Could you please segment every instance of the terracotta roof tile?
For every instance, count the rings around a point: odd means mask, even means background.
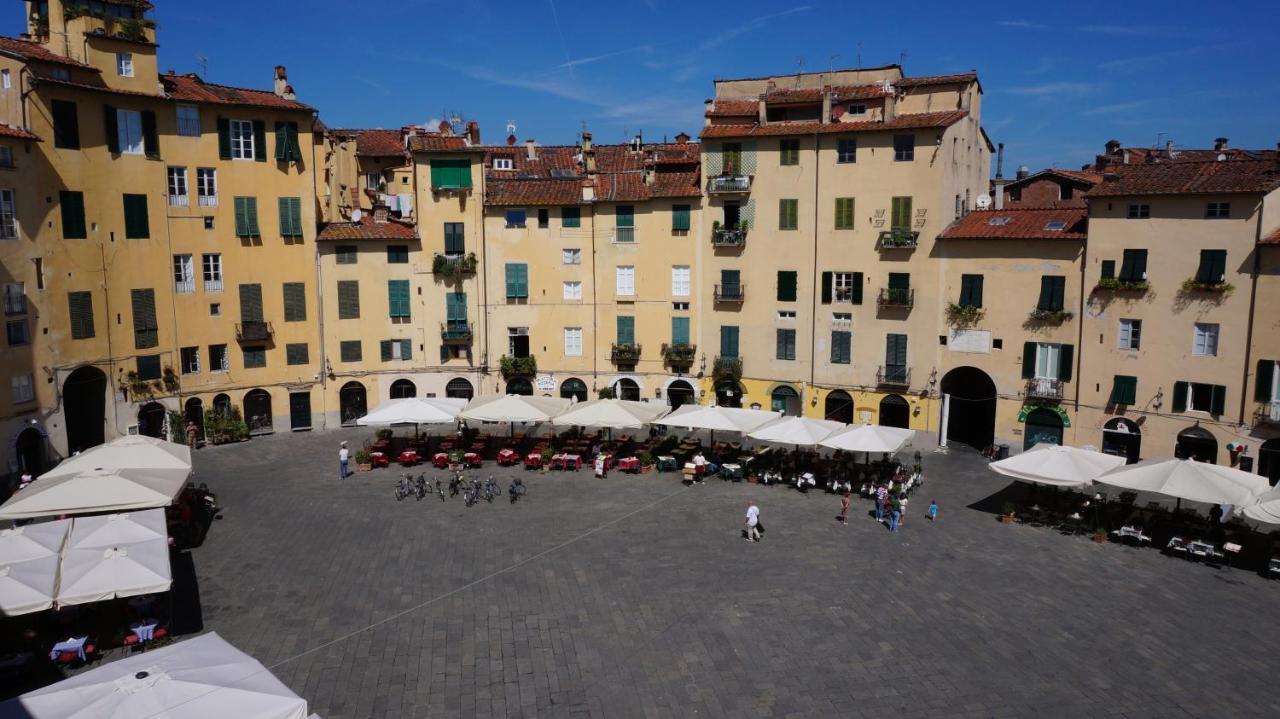
[[[1268,235],[1264,236],[1260,243],[1261,244],[1276,245],[1280,245],[1280,227],[1278,227]]]
[[[599,175],[596,182],[596,198],[601,201],[615,201],[620,202],[643,201],[651,198],[648,186],[644,183],[644,178],[642,172],[617,172]]]
[[[489,206],[553,206],[576,205],[582,201],[582,181],[578,179],[531,179],[511,180],[491,179],[486,182],[485,204]]]
[[[4,36],[0,36],[0,52],[16,55],[28,60],[68,66],[96,73],[100,72],[96,67],[56,54],[43,45],[38,43]]]
[[[701,197],[700,173],[696,171],[691,172],[659,172],[655,173],[653,184],[648,187],[652,197]]]
[[[485,148],[479,145],[471,146],[463,135],[443,135],[437,132],[418,132],[409,139],[409,148],[411,152],[483,152]]]
[[[533,159],[529,159],[527,147],[523,144],[484,147],[486,154],[485,163],[486,171],[495,179],[541,178],[546,179],[566,179],[554,176],[569,173],[576,175],[581,174],[577,158],[578,148],[574,146],[535,146]],[[513,170],[492,170],[493,158],[504,158],[512,160]]]
[[[239,88],[207,83],[194,74],[174,75],[160,75],[160,80],[167,94],[172,98],[180,101],[213,104],[248,106],[312,112],[313,108],[301,102],[280,97],[269,91]]]
[[[1044,239],[1085,240],[1087,235],[1087,208],[1034,208],[975,211],[954,222],[939,235],[939,239]],[[1048,229],[1051,223],[1063,223],[1062,228],[1057,230]]]
[[[1280,168],[1275,161],[1249,160],[1229,160],[1205,162],[1163,162],[1116,166],[1110,169],[1103,181],[1087,193],[1088,198],[1126,196],[1183,194],[1267,193],[1280,187]]]
[[[357,144],[357,155],[372,157],[401,156],[406,155],[401,130],[367,129],[360,130],[354,130]]]
[[[973,82],[977,80],[977,72],[970,72],[930,76],[908,77],[897,80],[894,84],[899,87],[912,87]]]
[[[40,74],[36,82],[40,84],[49,84],[84,89],[112,94],[163,99],[165,96],[155,93],[150,93],[109,87],[99,76],[94,76],[84,81],[64,80]]]
[[[888,121],[833,122],[825,125],[817,122],[782,122],[765,125],[713,125],[703,128],[702,138],[769,136],[801,135],[818,133],[831,134],[948,127],[967,116],[967,111],[958,110],[929,113],[905,114]]]
[[[12,127],[4,124],[0,124],[0,137],[5,137],[39,141],[40,139],[37,135],[25,129]]]
[[[416,230],[412,224],[392,219],[385,223],[375,223],[369,212],[363,212],[360,222],[336,222],[326,224],[317,236],[317,241],[356,240],[417,240]]]
[[[712,109],[706,112],[706,117],[743,117],[754,118],[758,116],[758,100],[752,99],[735,100],[731,99],[715,99],[712,105]]]

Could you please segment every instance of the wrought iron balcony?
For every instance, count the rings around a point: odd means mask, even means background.
[[[918,244],[919,232],[903,228],[896,228],[886,231],[880,232],[878,238],[878,244],[881,249],[915,248]]]
[[[273,332],[271,324],[265,321],[247,321],[236,324],[236,336],[238,341],[243,342],[249,342],[268,341],[272,336]]]
[[[742,374],[742,359],[737,357],[723,357],[717,356],[714,361],[713,366],[713,377],[716,382],[725,379],[737,380],[741,378]]]
[[[478,261],[474,253],[466,254],[438,254],[433,255],[432,273],[450,277],[474,274],[477,269]]]
[[[1280,399],[1267,402],[1261,402],[1255,415],[1255,424],[1264,424],[1280,425]]]
[[[745,284],[727,285],[720,285],[716,284],[714,291],[714,298],[715,302],[736,303],[741,303],[745,301]]]
[[[741,247],[745,246],[747,235],[747,228],[736,228],[714,227],[712,234],[712,243],[713,247]]]
[[[892,365],[890,366],[882,366],[878,368],[876,376],[877,386],[909,387],[910,383],[910,368],[905,366]]]
[[[451,321],[446,323],[441,323],[441,339],[444,344],[469,344],[473,338],[473,332],[471,323]]]
[[[620,365],[633,365],[639,360],[642,350],[642,346],[637,344],[618,344],[616,343],[612,345],[611,354],[611,361]]]
[[[684,343],[676,344],[662,344],[662,355],[667,365],[671,367],[681,367],[688,368],[694,361],[696,354],[696,345]]]
[[[746,175],[725,175],[708,179],[708,193],[713,194],[744,194],[750,191],[752,183],[752,176]]]
[[[1052,400],[1057,401],[1062,399],[1063,395],[1063,382],[1055,378],[1033,378],[1027,381],[1025,392],[1025,396],[1029,399],[1033,399]]]
[[[877,304],[882,307],[909,308],[913,306],[914,302],[914,289],[904,288],[881,288],[877,300]]]

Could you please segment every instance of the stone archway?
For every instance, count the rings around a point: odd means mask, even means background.
[[[565,380],[560,384],[559,391],[560,398],[574,399],[580,402],[588,400],[588,388],[583,380],[576,378],[570,378]]]
[[[910,420],[910,406],[906,399],[896,394],[891,394],[886,396],[880,401],[878,416],[878,425],[883,426],[901,428],[909,428]]]
[[[1028,413],[1025,421],[1024,432],[1024,451],[1039,443],[1062,445],[1063,437],[1063,422],[1061,416],[1055,412],[1040,406]]]
[[[394,381],[391,385],[389,391],[389,398],[394,399],[413,398],[417,396],[417,392],[415,383],[407,379],[402,378]]]
[[[617,380],[614,385],[615,398],[630,401],[640,401],[641,397],[640,386],[634,379],[624,377]]]
[[[42,429],[29,425],[20,431],[14,441],[14,456],[17,462],[17,469],[19,474],[29,474],[33,477],[37,477],[44,472],[47,464],[47,437]]]
[[[1259,463],[1258,468],[1259,474],[1267,478],[1272,486],[1276,486],[1280,481],[1280,437],[1269,439],[1262,443],[1259,452]]]
[[[1185,429],[1177,435],[1174,454],[1176,458],[1185,459],[1216,464],[1218,443],[1214,435],[1204,428],[1197,426]]]
[[[533,396],[534,392],[532,382],[526,377],[515,377],[508,381],[506,388],[506,393],[512,395]]]
[[[352,381],[343,385],[339,392],[340,408],[340,421],[343,426],[350,426],[355,425],[357,420],[367,414],[367,394],[364,385],[357,381]]]
[[[230,417],[232,414],[232,404],[230,396],[224,393],[216,394],[212,403],[213,411],[225,417]]]
[[[854,401],[848,393],[842,390],[835,390],[827,394],[824,403],[824,419],[849,424],[853,423],[854,411]]]
[[[445,397],[470,400],[474,397],[474,389],[472,384],[467,380],[463,378],[456,378],[449,381],[446,386],[445,393]]]
[[[942,379],[940,388],[949,406],[945,420],[947,425],[946,440],[963,443],[980,451],[993,444],[995,433],[996,403],[996,387],[989,375],[976,367],[964,366],[950,370]]]
[[[197,438],[202,438],[205,436],[204,425],[204,414],[203,403],[201,399],[197,397],[192,397],[187,400],[184,406],[184,418],[185,422],[194,423],[197,429]],[[185,441],[186,435],[186,427],[184,423],[182,430],[182,435]]]
[[[1105,423],[1103,431],[1102,448],[1104,453],[1120,456],[1124,456],[1129,464],[1135,463],[1141,459],[1141,430],[1138,424],[1126,418],[1115,417]]]
[[[673,410],[685,405],[696,403],[696,392],[693,386],[686,380],[678,379],[670,382],[666,389],[667,403]]]
[[[102,444],[105,440],[107,377],[98,367],[84,366],[70,373],[64,381],[62,390],[68,451],[72,454]]]
[[[140,407],[137,414],[138,432],[143,435],[161,439],[168,439],[165,432],[165,423],[167,415],[166,407],[158,402],[148,402]]]
[[[794,417],[801,416],[801,403],[799,393],[792,387],[788,385],[781,385],[774,388],[770,394],[771,404],[771,410],[781,412],[783,416]]]
[[[741,408],[742,404],[742,399],[745,393],[741,385],[734,381],[728,379],[717,384],[715,388],[716,406],[731,408]]]
[[[273,433],[273,424],[272,401],[270,394],[261,388],[249,391],[244,398],[244,409],[243,414],[245,421],[248,424],[250,435]]]

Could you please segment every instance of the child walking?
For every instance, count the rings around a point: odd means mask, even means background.
[[[842,493],[841,504],[841,513],[839,519],[843,525],[848,526],[847,516],[849,511],[851,499],[850,498],[850,492],[847,490]]]
[[[931,521],[936,521],[937,516],[938,512],[938,506],[935,500],[931,500],[928,510],[928,516]]]

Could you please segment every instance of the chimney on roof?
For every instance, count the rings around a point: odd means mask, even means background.
[[[475,146],[479,146],[481,141],[480,138],[480,129],[477,121],[472,120],[467,122],[466,129],[466,136],[470,145]]]
[[[514,146],[516,142],[516,138],[514,134],[510,134],[506,139],[506,144],[509,146]]]
[[[998,147],[996,172],[995,177],[992,183],[994,209],[1001,211],[1004,207],[1005,193],[1004,189],[1006,182],[1002,172],[1004,155],[1004,144],[999,142]]]
[[[525,141],[527,157],[530,160],[537,160],[537,152],[534,139],[530,138]]]
[[[589,132],[583,132],[581,142],[584,170],[589,180],[594,181],[596,173],[596,159],[592,141],[592,134]]]
[[[763,126],[767,124],[767,103],[763,95],[757,101],[757,124]]]
[[[1029,168],[1025,165],[1020,165],[1016,172],[1016,179],[1021,180],[1026,179],[1030,173]]]
[[[1003,179],[1003,171],[1004,149],[1003,143],[998,143],[997,161],[995,177],[998,180]]]
[[[387,224],[389,220],[389,208],[384,204],[379,203],[374,205],[372,214],[374,223],[377,224]]]
[[[637,153],[641,152],[643,145],[642,134],[637,134],[632,138],[631,145],[631,150],[633,153]]]
[[[285,65],[277,65],[274,69],[274,81],[273,90],[275,95],[282,98],[291,100],[296,99],[293,89],[288,83],[287,72]]]
[[[1229,138],[1225,137],[1219,137],[1215,139],[1214,150],[1220,152],[1228,149]]]
[[[1110,155],[1115,155],[1120,151],[1121,144],[1118,140],[1112,139],[1105,143],[1105,154]]]
[[[1171,140],[1167,140],[1165,148],[1165,154],[1167,158],[1174,158],[1173,141]]]
[[[675,139],[677,144],[682,145],[687,144],[691,136],[683,132],[683,131],[676,135]]]
[[[891,84],[886,83],[884,98],[883,121],[887,122],[895,119],[897,115],[896,100],[896,91]]]
[[[829,124],[832,119],[832,93],[830,85],[824,85],[822,89],[822,106],[820,124]]]
[[[449,137],[453,135],[452,127],[450,123],[446,121],[441,121],[438,126],[438,131],[441,136]]]

